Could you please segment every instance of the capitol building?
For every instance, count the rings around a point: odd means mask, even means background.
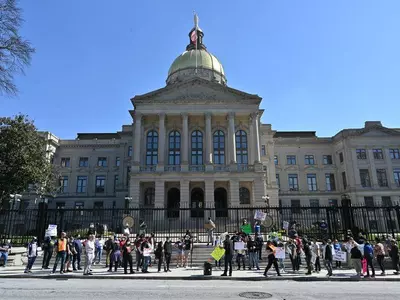
[[[400,129],[384,127],[380,121],[367,121],[358,128],[344,129],[331,137],[317,137],[315,131],[276,131],[271,124],[263,124],[260,120],[263,113],[260,96],[229,87],[222,63],[205,47],[203,30],[195,26],[189,33],[189,42],[185,51],[174,60],[169,68],[165,87],[132,98],[132,124],[122,125],[121,131],[108,133],[78,133],[75,140],[60,139],[49,132],[45,133],[54,164],[59,166],[62,176],[59,194],[49,202],[49,208],[89,209],[143,207],[154,208],[185,208],[192,209],[191,217],[204,217],[199,213],[203,207],[225,208],[234,207],[265,206],[266,202],[271,206],[336,206],[341,204],[341,196],[346,193],[353,204],[389,206],[398,202],[400,195]]]

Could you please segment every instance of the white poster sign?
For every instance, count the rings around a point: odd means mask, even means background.
[[[241,241],[239,242],[235,242],[234,245],[234,250],[245,250],[245,243]]]
[[[283,229],[288,230],[289,228],[289,222],[285,221],[283,221]]]
[[[45,237],[52,236],[57,236],[57,225],[49,224],[48,228],[45,233]]]
[[[336,251],[334,255],[333,256],[333,260],[336,261],[346,262],[347,260],[347,253],[343,251]]]
[[[261,211],[256,211],[254,217],[255,220],[265,221],[266,217],[266,213],[265,213]]]
[[[277,259],[285,259],[286,255],[285,250],[283,247],[276,247],[276,251],[275,256]]]

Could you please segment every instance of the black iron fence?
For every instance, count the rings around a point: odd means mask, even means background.
[[[253,226],[257,220],[253,219],[257,210],[266,213],[266,219],[260,222],[262,233],[279,232],[284,236],[294,229],[301,235],[319,239],[333,238],[344,239],[350,232],[354,235],[361,233],[371,239],[384,234],[389,234],[400,237],[400,206],[382,207],[344,207],[268,207],[240,207],[220,208],[208,207],[192,209],[183,207],[177,208],[166,208],[140,207],[125,209],[110,208],[92,209],[47,209],[46,204],[41,204],[38,209],[28,209],[0,210],[0,237],[12,239],[15,244],[25,244],[32,236],[36,236],[41,240],[49,224],[56,224],[59,232],[64,231],[71,235],[87,235],[91,223],[95,225],[98,233],[108,235],[122,233],[125,227],[122,220],[127,216],[131,216],[134,222],[130,229],[132,233],[138,233],[140,223],[144,222],[147,226],[147,233],[155,233],[157,238],[164,238],[168,236],[174,239],[181,238],[188,229],[195,235],[198,242],[207,242],[207,235],[204,225],[210,216],[216,225],[215,234],[226,232],[232,233],[240,230],[244,218]],[[289,230],[284,230],[284,223],[289,225]]]

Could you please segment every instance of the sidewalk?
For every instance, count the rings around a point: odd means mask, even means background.
[[[136,272],[136,274],[124,274],[123,269],[119,269],[116,273],[107,272],[107,269],[99,266],[94,266],[93,271],[91,276],[84,276],[83,271],[61,274],[57,272],[54,274],[50,274],[50,270],[42,270],[38,267],[34,267],[31,274],[24,274],[24,267],[0,267],[0,279],[15,278],[28,279],[129,279],[152,280],[227,280],[250,281],[277,280],[310,281],[400,281],[400,276],[392,275],[394,270],[388,270],[386,276],[377,275],[376,278],[361,279],[354,277],[355,273],[354,270],[348,270],[344,269],[338,270],[334,270],[334,276],[330,277],[326,276],[327,271],[323,270],[318,274],[314,273],[310,276],[306,276],[304,271],[295,274],[291,272],[283,273],[281,277],[276,276],[275,270],[271,269],[267,277],[263,277],[263,269],[259,271],[238,271],[234,269],[232,277],[221,277],[222,271],[214,268],[211,276],[203,276],[203,269],[197,267],[184,269],[185,268],[172,268],[170,273],[162,272],[158,273],[156,267],[149,268],[150,273],[144,274],[141,272]]]

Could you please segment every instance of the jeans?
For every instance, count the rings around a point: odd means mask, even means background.
[[[118,267],[120,263],[121,257],[121,253],[119,250],[111,253],[110,262],[109,271],[111,271],[114,265],[114,271],[117,271]]]
[[[373,264],[373,258],[370,256],[366,256],[365,258],[367,262],[367,276],[370,276],[369,269],[370,266],[371,268],[373,278],[375,275],[375,270]]]
[[[127,272],[128,264],[129,264],[130,271],[131,275],[134,271],[133,270],[133,261],[132,257],[130,253],[125,253],[123,256],[124,273],[127,274]]]
[[[31,270],[36,259],[36,256],[32,257],[28,257],[28,263],[26,268],[25,271]]]
[[[143,263],[143,255],[138,251],[136,251],[136,268],[138,272],[139,270],[139,268],[142,267]]]
[[[311,262],[312,256],[306,256],[307,272],[307,274],[311,274],[312,272],[312,264]]]
[[[8,265],[7,264],[8,258],[8,252],[0,252],[0,259],[3,258],[4,258],[4,266]]]
[[[396,271],[394,272],[399,272],[399,257],[397,256],[393,257],[392,256],[392,261],[393,269]]]
[[[258,258],[258,253],[256,252],[249,252],[249,268],[255,268],[259,269]]]
[[[229,255],[225,255],[224,260],[225,266],[224,270],[224,274],[227,274],[228,270],[228,266],[229,268],[229,275],[232,275],[232,258],[233,258],[231,254],[227,254]]]
[[[293,272],[296,271],[298,271],[297,267],[296,258],[295,256],[294,258],[292,254],[289,254],[289,256],[292,266]]]
[[[143,256],[143,265],[142,272],[147,272],[148,270],[149,265],[151,260],[151,257],[149,256]]]
[[[214,245],[214,237],[213,230],[209,230],[207,231],[208,237],[207,244],[211,243],[211,245]]]
[[[165,253],[165,258],[166,270],[169,270],[171,259],[171,253]]]
[[[280,258],[279,260],[278,258],[278,264],[280,269],[284,271],[285,270],[284,259]]]
[[[261,248],[257,250],[258,258],[260,260],[262,260],[262,251],[263,245],[261,245]]]
[[[331,260],[325,260],[324,262],[326,270],[327,269],[329,277],[330,276],[334,275],[333,274],[332,260],[331,262]]]
[[[44,252],[43,260],[42,264],[42,268],[44,268],[44,269],[49,267],[49,265],[51,258],[52,258],[54,249],[46,249]]]
[[[301,254],[299,253],[298,252],[295,258],[295,267],[296,271],[299,271],[300,270],[301,260]]]
[[[354,267],[356,271],[357,275],[361,276],[362,274],[362,263],[361,259],[353,258],[351,260]]]
[[[336,268],[341,268],[342,266],[342,262],[340,261],[336,261]]]
[[[237,258],[236,259],[238,266],[238,270],[240,270],[241,265],[241,261],[243,266],[243,271],[245,268],[245,258],[246,258],[244,254],[237,254]]]
[[[53,267],[53,273],[55,273],[57,268],[57,266],[60,260],[61,260],[61,263],[60,272],[63,272],[66,258],[66,251],[61,251],[57,253],[55,263]]]
[[[161,256],[157,258],[158,264],[158,269],[159,273],[161,271],[161,267],[163,264],[163,257],[161,254]],[[167,270],[165,264],[164,265],[164,270]]]
[[[377,255],[377,261],[382,272],[383,273],[385,273],[385,271],[384,264],[383,266],[385,256],[383,255]]]
[[[97,258],[97,263],[100,263],[102,255],[103,250],[102,247],[96,247],[95,253],[95,257],[94,261],[96,261]]]
[[[268,258],[268,264],[264,272],[264,275],[267,275],[267,273],[271,267],[273,265],[276,271],[278,276],[280,276],[280,273],[278,265],[277,260],[274,255],[269,255]]]
[[[84,274],[86,274],[90,273],[90,272],[94,258],[95,257],[93,253],[86,253],[85,261]]]
[[[81,253],[78,253],[73,255],[73,270],[77,270],[76,269],[80,270],[81,268]]]
[[[315,270],[316,272],[320,272],[321,270],[320,258],[321,257],[317,256],[315,262]]]

